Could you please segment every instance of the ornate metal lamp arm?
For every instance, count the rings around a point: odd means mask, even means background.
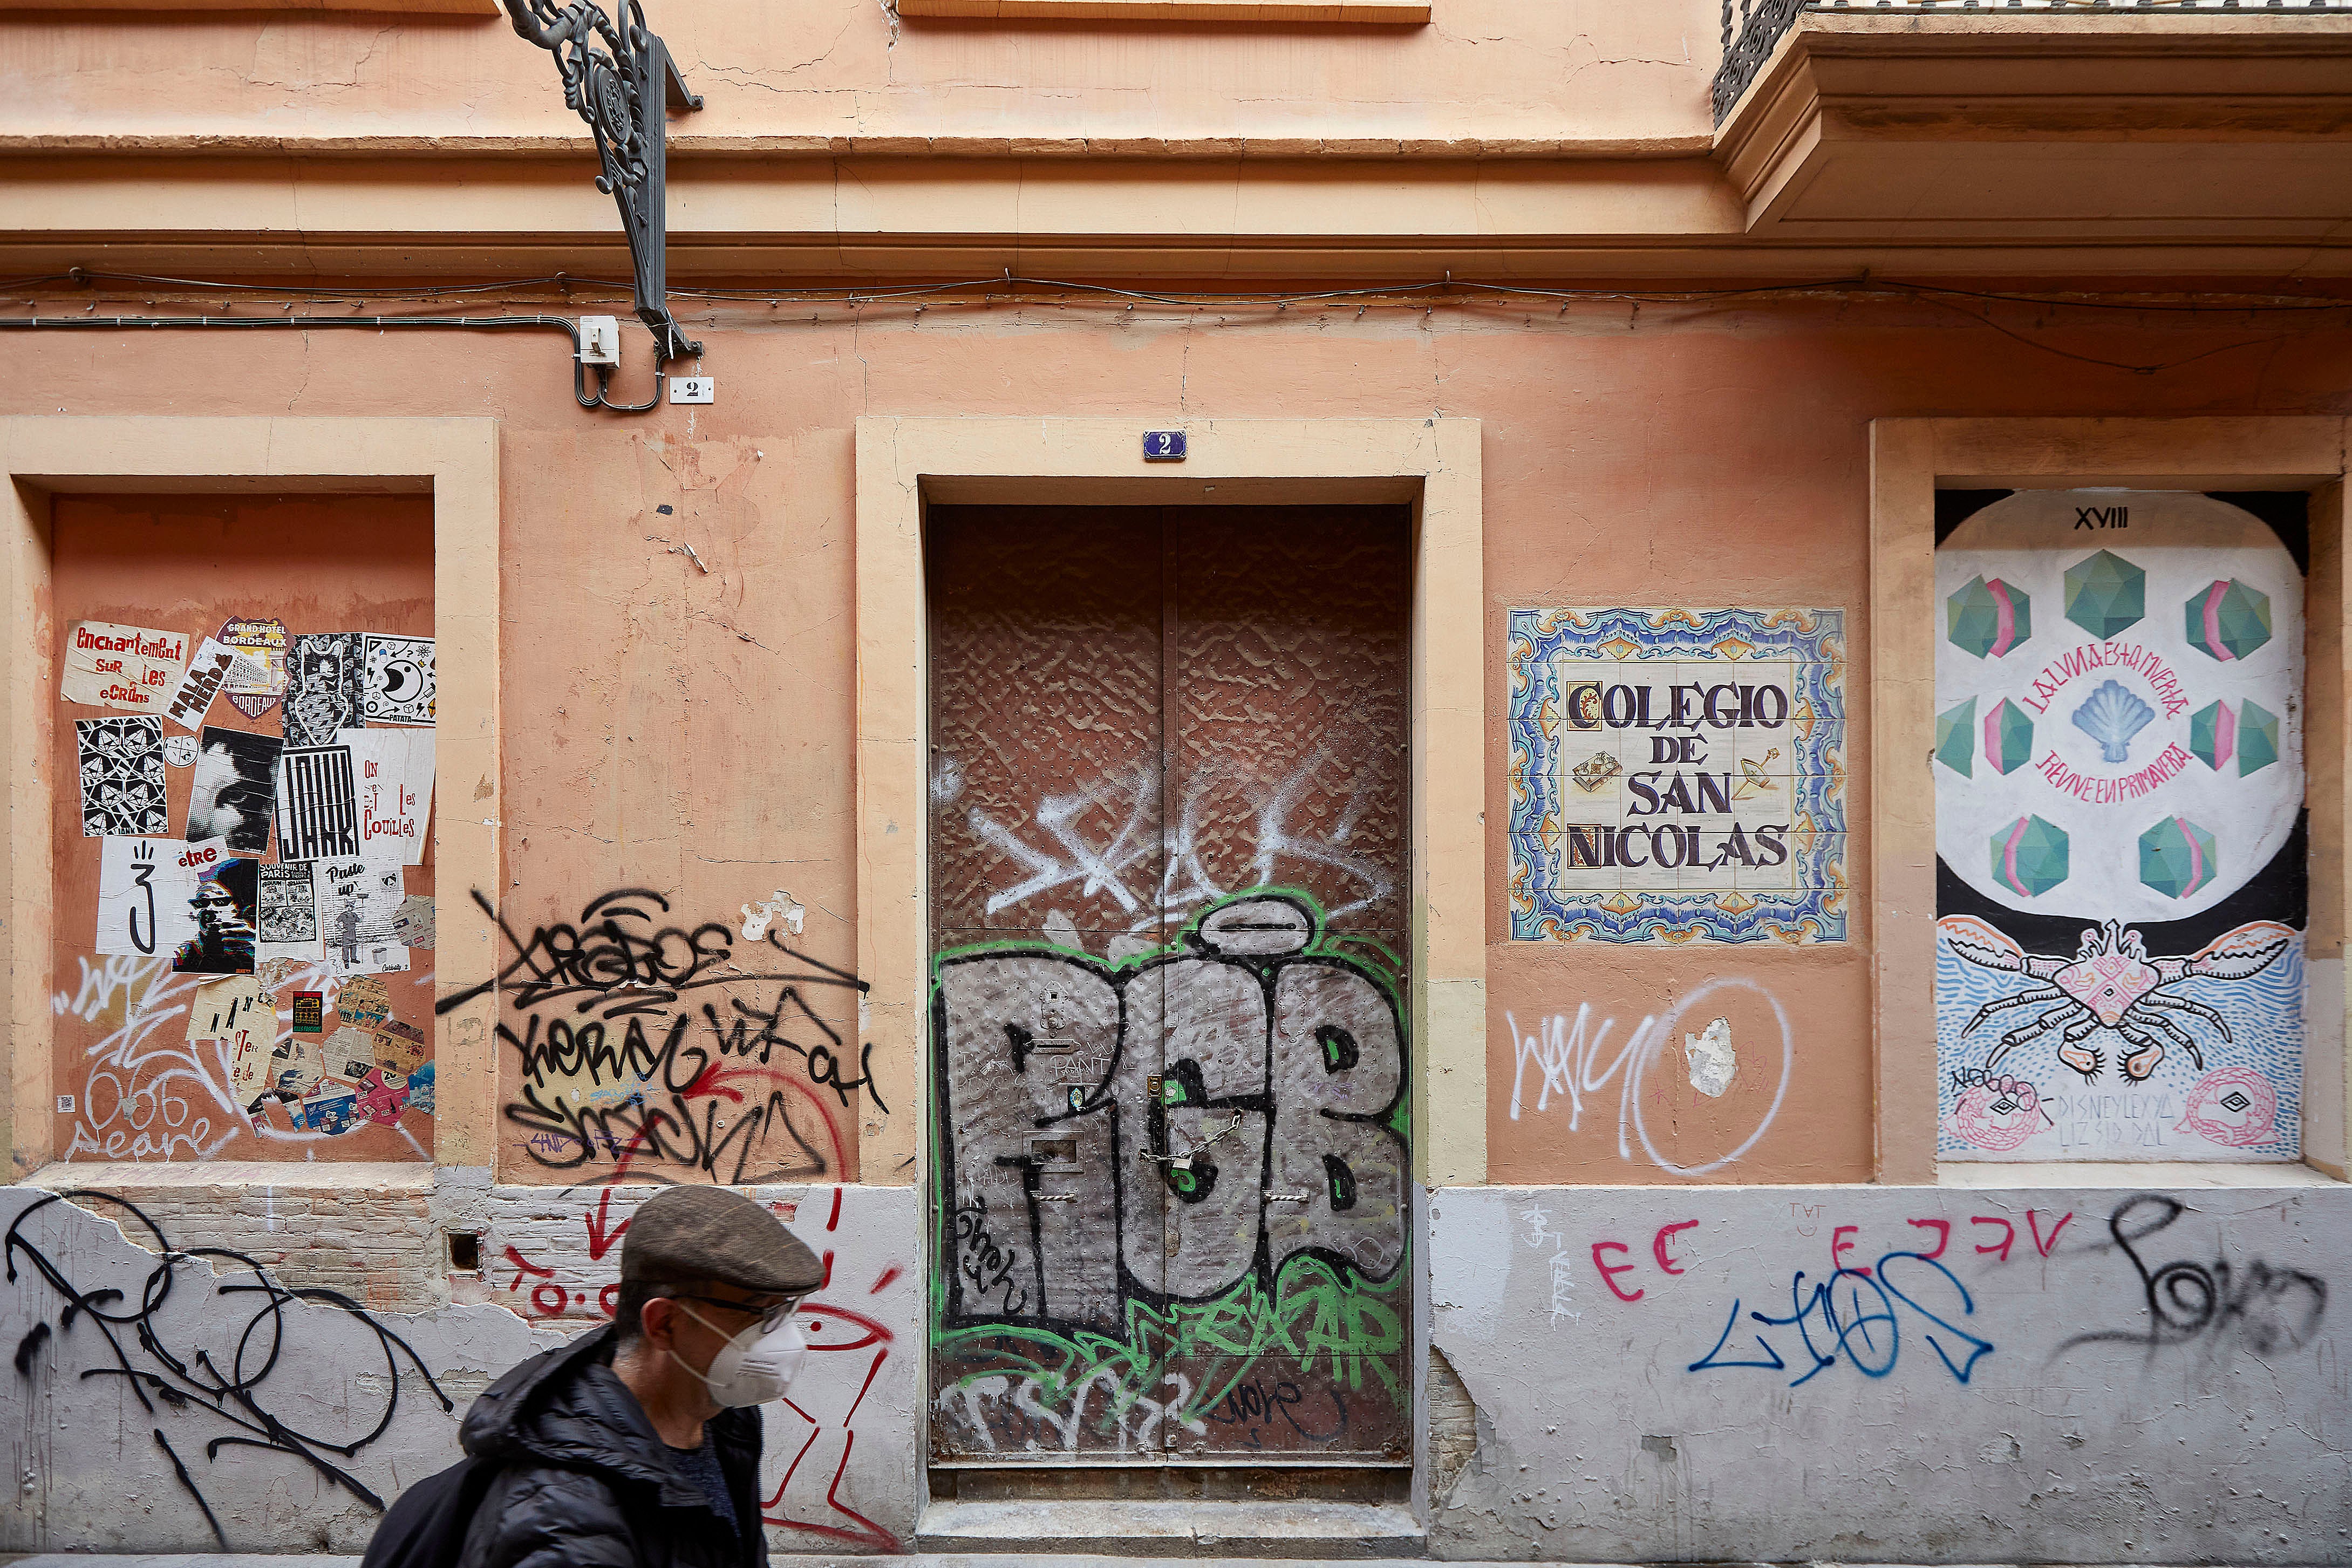
[[[618,26],[593,0],[502,0],[519,36],[555,55],[567,104],[585,120],[593,133],[602,166],[597,186],[614,196],[632,257],[636,313],[654,335],[658,363],[701,352],[701,343],[687,339],[666,303],[666,108],[700,109],[703,99],[689,92],[662,38],[646,26],[640,0],[623,0]]]

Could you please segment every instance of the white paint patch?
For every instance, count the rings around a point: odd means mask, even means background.
[[[1711,1098],[1720,1098],[1730,1086],[1738,1067],[1731,1043],[1727,1018],[1717,1017],[1699,1036],[1684,1035],[1684,1045],[1688,1065],[1689,1082],[1696,1090]]]
[[[1050,910],[1042,926],[1042,933],[1048,942],[1068,949],[1082,952],[1086,951],[1085,943],[1076,928],[1074,918],[1065,910],[1055,909]]]
[[[805,908],[784,889],[778,889],[772,900],[738,906],[745,918],[740,935],[747,942],[763,940],[770,924],[780,920],[795,938],[803,934]]]

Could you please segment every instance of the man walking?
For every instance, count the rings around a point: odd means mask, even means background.
[[[761,1568],[768,1559],[757,1486],[762,1440],[758,1405],[782,1396],[803,1350],[791,1313],[824,1277],[820,1262],[761,1205],[721,1187],[671,1187],[639,1206],[625,1235],[614,1323],[514,1367],[478,1398],[465,1421],[461,1442],[477,1462],[498,1465],[466,1534],[458,1568]]]

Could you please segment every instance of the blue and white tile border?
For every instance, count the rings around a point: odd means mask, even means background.
[[[1839,609],[1516,608],[1509,612],[1508,787],[1511,940],[1813,944],[1846,941],[1850,896],[1847,868],[1843,612]],[[1790,726],[1797,748],[1791,807],[1797,890],[1730,895],[1711,891],[1582,891],[1541,886],[1564,826],[1562,671],[1589,659],[1600,669],[1661,662],[1721,662],[1728,671],[1755,661],[1792,661],[1798,672]]]

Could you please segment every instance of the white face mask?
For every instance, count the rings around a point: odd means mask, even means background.
[[[708,1373],[698,1373],[670,1352],[673,1361],[703,1381],[712,1398],[723,1407],[746,1407],[782,1398],[797,1372],[806,1349],[794,1317],[788,1317],[780,1327],[767,1332],[756,1322],[736,1334],[713,1357]],[[684,1302],[677,1301],[677,1308],[713,1332],[720,1331]]]

